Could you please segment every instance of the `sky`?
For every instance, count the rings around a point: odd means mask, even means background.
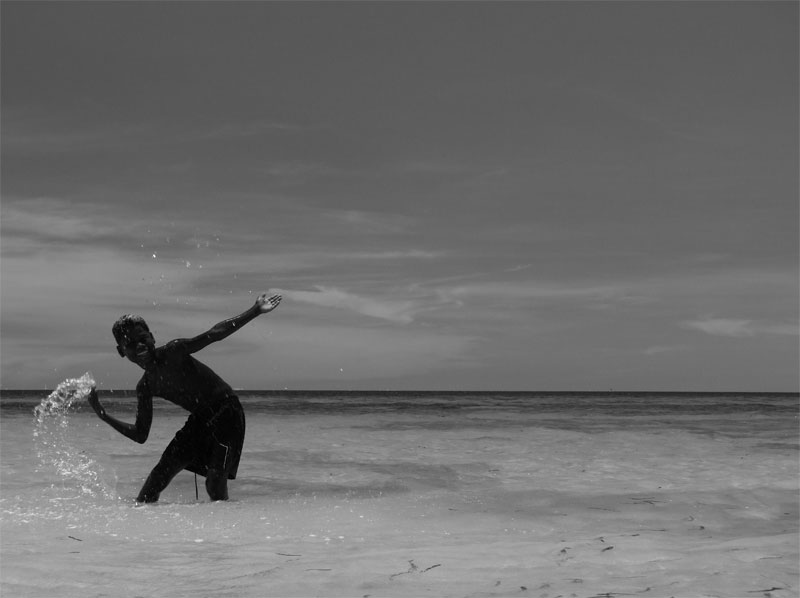
[[[196,356],[238,389],[607,391],[798,391],[798,5],[792,2],[23,2],[2,1],[2,201],[0,205],[0,387],[45,389],[90,370],[101,389],[133,388],[142,371],[117,355],[110,327],[122,313],[142,314],[159,342],[194,336],[250,307],[261,292],[282,293],[281,307]]]

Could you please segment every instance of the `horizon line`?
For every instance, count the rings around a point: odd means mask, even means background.
[[[513,390],[491,389],[335,389],[245,389],[234,389],[235,393],[247,393],[251,392],[268,393],[388,393],[464,394],[471,393],[486,394],[490,393],[507,394],[574,394],[580,393],[587,394],[795,394],[800,395],[800,390],[785,390],[781,391],[767,390],[720,390],[618,390],[614,389],[602,390]],[[45,392],[53,392],[55,388],[30,389],[26,388],[0,388],[0,393]],[[109,393],[136,393],[136,388],[124,389],[106,389],[100,388],[99,391]],[[153,398],[162,398],[157,395]]]

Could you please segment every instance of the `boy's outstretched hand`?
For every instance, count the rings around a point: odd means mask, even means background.
[[[258,297],[255,304],[258,309],[260,313],[267,313],[275,309],[280,303],[282,299],[281,295],[274,295],[268,298],[266,292]]]

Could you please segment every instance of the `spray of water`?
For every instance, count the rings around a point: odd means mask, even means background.
[[[33,433],[39,460],[39,471],[48,472],[55,471],[61,479],[64,498],[98,497],[115,498],[113,491],[103,482],[102,469],[98,462],[84,451],[76,447],[74,434],[70,434],[70,413],[88,397],[96,382],[88,372],[79,378],[68,379],[59,384],[57,388],[34,409],[36,424]]]
[[[60,383],[55,390],[34,409],[38,424],[40,428],[46,422],[48,418],[65,416],[71,408],[87,398],[95,384],[92,374],[88,372],[79,378],[67,379]]]

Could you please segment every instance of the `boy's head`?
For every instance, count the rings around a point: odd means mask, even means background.
[[[141,336],[142,332],[150,333],[148,325],[141,316],[131,314],[127,314],[120,317],[114,324],[112,328],[112,332],[117,343],[117,350],[121,357],[126,357],[125,348],[138,340],[137,336]]]

